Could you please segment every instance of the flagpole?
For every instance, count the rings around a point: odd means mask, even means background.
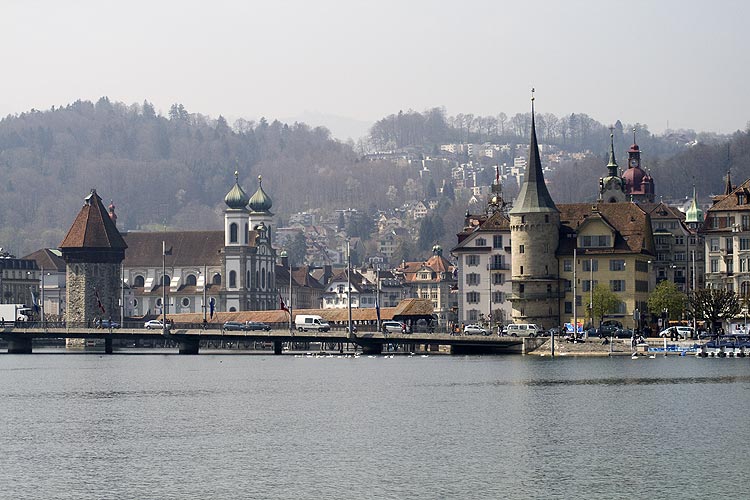
[[[289,283],[289,303],[288,307],[289,311],[289,328],[291,334],[293,332],[292,321],[293,315],[292,292],[292,285],[293,281],[292,276],[292,269],[291,254],[288,254],[287,260],[289,268],[289,276],[290,274]]]
[[[378,333],[381,328],[380,303],[379,305],[380,290],[379,269],[379,264],[377,264],[376,271],[376,307],[377,329]]]
[[[207,264],[204,263],[204,276],[203,299],[203,324],[205,325],[207,322],[207,312],[208,308],[207,299],[207,287],[208,283]]]
[[[124,328],[125,306],[125,302],[124,279],[124,261],[121,264],[121,274],[120,278],[121,284],[121,315],[120,328]]]
[[[352,325],[351,292],[352,294],[351,281],[351,264],[350,241],[347,237],[347,279],[348,292],[347,294],[348,302],[348,337],[353,337]]]
[[[166,273],[166,247],[165,240],[163,240],[163,261],[161,281],[162,286],[163,290],[162,305],[163,313],[163,321],[162,334],[166,336],[167,330],[167,321],[166,298],[166,285],[164,281]]]
[[[41,312],[42,328],[46,328],[44,309],[44,300],[45,298],[44,293],[45,295],[44,286],[44,268],[42,265],[41,270],[41,306],[40,308]]]

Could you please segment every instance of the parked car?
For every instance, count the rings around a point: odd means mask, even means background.
[[[613,333],[614,337],[619,338],[632,338],[634,334],[633,330],[629,328],[618,328]]]
[[[514,336],[512,337],[523,336],[535,337],[544,330],[541,327],[535,324],[521,323],[523,324],[510,324],[506,327],[505,331],[505,335]]]
[[[381,328],[384,333],[411,333],[407,325],[401,322],[397,321],[383,321]]]
[[[618,329],[622,329],[623,327],[622,323],[618,321],[614,320],[607,320],[602,322],[599,329],[599,335],[600,337],[613,335]]]
[[[250,331],[270,331],[271,327],[267,324],[263,322],[247,321],[244,329]]]
[[[155,329],[162,330],[164,327],[162,321],[154,319],[155,320],[150,320],[146,322],[145,321],[144,328],[149,329]],[[171,329],[171,324],[167,323],[167,329]]]
[[[98,322],[97,323],[97,327],[103,328],[106,329],[115,329],[120,328],[121,324],[117,322],[112,320],[105,319]]]
[[[684,339],[691,338],[695,335],[694,331],[692,327],[680,326],[673,326],[661,331],[659,334],[660,337],[674,337],[676,334],[678,339]]]
[[[228,321],[223,324],[223,330],[228,331],[241,331],[245,330],[245,324],[238,322],[232,321]]]
[[[467,335],[489,335],[488,331],[479,325],[475,324],[465,325],[463,333]]]

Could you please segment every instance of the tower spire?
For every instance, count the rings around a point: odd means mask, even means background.
[[[730,174],[730,173],[729,169],[727,172],[726,179],[726,183],[725,190],[724,194],[727,195],[731,194],[732,190],[733,191]]]
[[[614,150],[613,137],[614,137],[613,132],[614,128],[612,125],[610,128],[610,139],[611,143],[610,146],[609,161],[607,166],[610,176],[613,177],[617,176],[618,166],[615,156]]]
[[[527,165],[525,178],[515,204],[510,213],[549,212],[559,212],[550,195],[545,182],[542,169],[535,127],[534,90],[532,87],[531,108],[531,134],[529,150],[529,160]]]

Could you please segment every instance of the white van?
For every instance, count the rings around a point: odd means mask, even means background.
[[[542,328],[535,324],[511,324],[506,327],[504,334],[510,336],[524,336],[535,337],[539,335],[543,332]]]
[[[328,332],[330,329],[330,324],[319,315],[295,315],[295,326],[298,331],[303,332],[310,330],[317,330],[321,332]]]

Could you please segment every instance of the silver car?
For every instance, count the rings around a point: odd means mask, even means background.
[[[469,335],[489,335],[488,331],[479,325],[475,324],[465,325],[464,334]]]

